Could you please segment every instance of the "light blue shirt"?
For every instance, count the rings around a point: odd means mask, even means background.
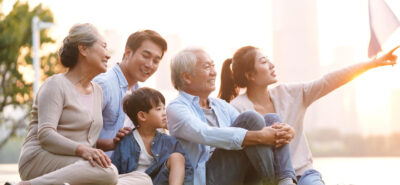
[[[194,185],[206,185],[206,163],[209,158],[210,146],[230,150],[238,150],[242,149],[242,143],[247,132],[245,129],[236,127],[230,127],[239,114],[237,110],[231,105],[220,99],[214,98],[209,98],[209,105],[215,112],[220,127],[213,127],[209,126],[199,103],[199,97],[180,91],[179,96],[170,103],[167,107],[167,118],[168,128],[171,135],[179,139],[189,158],[194,170]]]
[[[93,81],[100,85],[102,89],[103,93],[102,116],[103,114],[103,127],[100,134],[99,138],[104,139],[110,139],[114,138],[119,129],[121,129],[124,125],[125,118],[125,114],[122,107],[122,101],[128,89],[128,83],[118,64],[116,64],[113,68],[109,70],[105,73],[103,73],[95,77]],[[138,84],[135,84],[131,89],[132,92],[138,88]],[[111,156],[112,152],[111,150],[110,152],[106,152],[109,157]]]

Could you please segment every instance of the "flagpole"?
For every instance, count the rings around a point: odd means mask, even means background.
[[[32,37],[33,57],[33,65],[35,73],[34,78],[34,88],[33,86],[34,94],[34,98],[37,93],[39,87],[40,75],[40,61],[39,57],[40,47],[40,30],[47,28],[48,28],[54,25],[53,23],[40,21],[40,20],[37,15],[32,18]]]

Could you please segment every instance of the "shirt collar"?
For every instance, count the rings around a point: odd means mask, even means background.
[[[179,90],[180,95],[186,99],[192,102],[197,102],[195,103],[199,104],[199,98],[198,96],[194,96],[185,92],[181,90],[180,92]],[[215,104],[213,99],[209,97],[208,98],[208,102],[210,103],[210,107],[214,105]]]
[[[118,62],[115,66],[114,64],[113,70],[117,76],[120,86],[120,88],[126,88],[128,87],[128,83],[120,67],[119,63]],[[133,90],[138,88],[138,83],[137,83],[132,86],[132,88]]]

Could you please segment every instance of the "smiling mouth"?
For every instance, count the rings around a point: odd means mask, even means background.
[[[150,75],[150,72],[142,69],[140,71],[146,75]]]

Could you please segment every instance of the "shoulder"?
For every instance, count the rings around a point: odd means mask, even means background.
[[[220,106],[225,107],[231,107],[231,105],[224,100],[217,98],[209,98],[212,102]]]
[[[242,94],[238,96],[231,101],[230,104],[234,107],[240,112],[243,112],[247,110],[253,110],[254,108],[253,104],[248,98],[247,94]]]
[[[95,82],[91,83],[93,84],[93,88],[96,93],[96,95],[101,96],[99,97],[103,97],[103,91],[101,87]]]
[[[65,77],[64,78],[63,74],[56,74],[52,76],[48,78],[47,78],[41,86],[39,90],[40,91],[44,91],[59,92],[63,92],[67,89],[69,89],[70,88],[65,88],[68,84],[69,83]]]
[[[164,143],[168,143],[168,145],[173,146],[177,144],[178,143],[180,142],[174,137],[163,133],[157,131],[158,134],[159,132],[160,136],[160,140],[164,141],[162,142]]]
[[[248,101],[250,101],[248,98],[247,94],[240,94],[240,95],[234,98],[230,103],[233,105],[237,105],[245,103],[252,103]]]
[[[280,84],[276,86],[269,89],[269,92],[272,94],[280,96],[295,96],[302,93],[304,88],[304,83],[300,83],[302,82],[298,83],[288,83]]]
[[[100,74],[93,79],[94,83],[95,82],[103,89],[107,88],[113,85],[113,84],[117,84],[118,80],[117,77],[112,69],[110,69],[106,71],[108,72],[102,73]]]
[[[174,110],[171,108],[178,106],[185,105],[183,106],[188,106],[190,105],[190,101],[181,96],[178,96],[169,103],[166,108],[172,110]]]

